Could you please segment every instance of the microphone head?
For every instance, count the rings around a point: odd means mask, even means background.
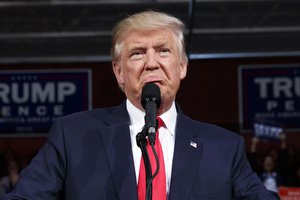
[[[161,103],[161,96],[160,89],[156,84],[152,83],[148,83],[143,87],[141,97],[141,103],[144,109],[145,109],[146,103],[149,102],[155,102],[157,106],[158,109]]]

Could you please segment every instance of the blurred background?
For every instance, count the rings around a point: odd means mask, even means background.
[[[195,119],[219,125],[244,136],[247,146],[246,151],[251,165],[270,190],[278,191],[279,186],[300,187],[300,20],[300,1],[296,0],[142,0],[107,1],[103,0],[52,0],[4,1],[0,0],[0,162],[1,194],[10,190],[18,178],[19,173],[29,162],[46,140],[48,130],[55,118],[78,111],[116,105],[124,101],[124,96],[118,87],[111,69],[110,56],[111,35],[113,26],[119,20],[133,13],[150,9],[169,13],[181,19],[186,25],[186,48],[189,58],[188,75],[182,83],[177,99],[185,113]]]

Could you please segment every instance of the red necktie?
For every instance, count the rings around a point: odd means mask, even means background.
[[[166,200],[166,177],[164,161],[162,148],[159,139],[158,135],[159,131],[158,131],[160,127],[164,126],[164,123],[162,119],[158,117],[157,119],[158,121],[158,128],[156,134],[156,141],[154,146],[157,152],[158,157],[160,165],[160,168],[158,173],[153,180],[152,185],[152,200]],[[145,200],[146,196],[146,175],[144,163],[143,158],[141,158],[140,170],[139,174],[138,185],[138,199],[141,200]],[[151,164],[152,174],[153,175],[156,169],[156,163],[154,155],[149,144],[148,143],[146,148],[147,148],[149,159]]]

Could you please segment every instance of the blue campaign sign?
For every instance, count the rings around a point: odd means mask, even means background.
[[[278,64],[274,65],[254,65],[240,66],[239,71],[239,103],[240,119],[241,131],[250,131],[253,127],[253,122],[256,120],[269,120],[277,122],[284,125],[286,131],[296,131],[300,129],[300,64]]]
[[[91,72],[87,69],[83,69],[73,70],[65,69],[63,70],[26,70],[0,71],[0,135],[32,134],[47,133],[51,125],[56,118],[72,113],[84,110],[91,109]]]
[[[253,126],[253,130],[256,137],[274,140],[280,140],[280,135],[283,133],[284,127],[283,125],[276,122],[271,121],[262,119],[256,119],[254,122]]]

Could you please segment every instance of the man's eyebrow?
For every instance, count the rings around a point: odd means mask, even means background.
[[[146,47],[144,45],[140,44],[134,44],[128,47],[128,51],[131,51],[141,49],[145,49]]]
[[[143,50],[147,49],[147,46],[143,44],[139,43],[135,43],[128,46],[128,51],[130,52],[136,50]],[[160,42],[157,42],[159,43],[153,45],[154,48],[157,49],[163,47],[170,47],[171,45],[164,41]]]
[[[163,41],[163,42],[158,43],[154,45],[154,47],[155,49],[163,47],[168,47],[169,48],[172,46],[168,43]]]

